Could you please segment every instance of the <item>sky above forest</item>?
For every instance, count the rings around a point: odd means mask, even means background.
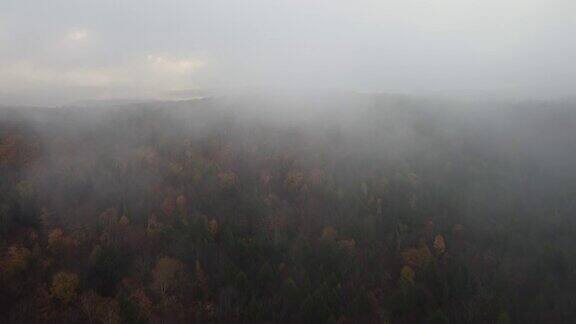
[[[133,98],[168,98],[195,93],[223,93],[248,89],[327,89],[366,92],[488,96],[527,98],[571,96],[576,79],[576,2],[571,0],[232,0],[1,0],[0,5],[0,104],[65,104],[79,100]]]

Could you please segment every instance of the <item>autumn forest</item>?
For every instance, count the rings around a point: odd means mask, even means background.
[[[0,109],[0,323],[507,323],[573,323],[576,319],[576,176],[573,169],[576,162],[576,102],[566,101],[507,103],[475,103],[390,95],[336,95],[319,98],[208,98],[185,101],[114,104],[58,108],[4,107]]]

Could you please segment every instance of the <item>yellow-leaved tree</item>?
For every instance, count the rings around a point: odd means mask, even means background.
[[[152,273],[153,277],[153,284],[152,282],[153,289],[160,293],[160,294],[165,295],[172,290],[177,287],[181,283],[184,278],[185,274],[185,268],[184,264],[180,261],[176,259],[169,257],[162,257],[158,259]]]
[[[24,247],[11,246],[8,250],[7,257],[3,265],[2,263],[3,272],[8,275],[12,275],[23,272],[25,270],[26,270],[30,262],[32,254],[30,250]]]
[[[409,266],[403,266],[400,273],[400,277],[399,280],[400,286],[409,286],[414,284],[414,280],[415,274],[414,270]]]
[[[63,304],[68,304],[76,298],[77,290],[79,283],[79,279],[77,275],[73,273],[67,272],[59,272],[53,277],[51,289],[52,296],[60,300]]]
[[[337,237],[338,233],[336,229],[332,226],[327,226],[323,228],[321,238],[322,241],[334,241]]]
[[[440,255],[444,253],[446,249],[446,246],[444,238],[442,235],[437,235],[434,240],[433,246],[435,251],[438,255]]]

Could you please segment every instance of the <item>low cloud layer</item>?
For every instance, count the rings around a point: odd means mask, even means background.
[[[174,0],[162,1],[140,0],[64,1],[3,0],[0,7],[0,99],[5,103],[37,104],[46,102],[61,104],[83,99],[157,98],[191,89],[217,91],[250,88],[301,88],[448,94],[501,95],[515,97],[570,96],[576,77],[576,68],[571,60],[576,56],[576,44],[571,40],[576,30],[576,3],[568,0],[464,0],[308,1],[300,0],[194,1]]]

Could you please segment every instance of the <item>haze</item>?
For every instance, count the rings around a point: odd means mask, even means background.
[[[4,104],[68,104],[81,100],[104,99],[162,99],[257,89],[330,89],[365,92],[383,92],[502,97],[520,99],[569,96],[576,78],[576,67],[572,61],[576,54],[573,36],[576,31],[576,2],[567,0],[407,0],[307,1],[299,0],[195,1],[173,0],[164,1],[136,0],[115,1],[59,0],[47,1],[3,0],[0,5],[0,101]]]

